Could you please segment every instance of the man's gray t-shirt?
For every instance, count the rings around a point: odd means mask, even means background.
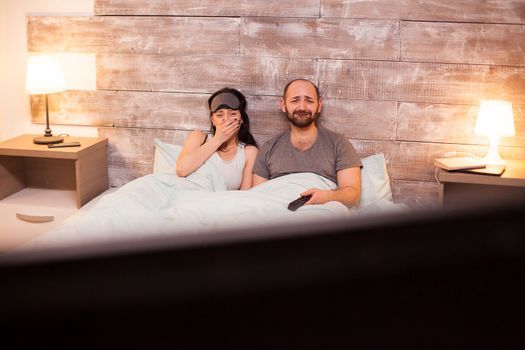
[[[352,167],[362,167],[360,159],[351,143],[341,135],[325,128],[318,126],[318,134],[315,142],[310,149],[303,152],[296,150],[291,143],[290,130],[287,131],[269,140],[260,148],[254,165],[253,172],[257,175],[266,179],[271,179],[292,173],[307,172],[312,172],[327,178],[337,183],[336,173],[340,170]]]

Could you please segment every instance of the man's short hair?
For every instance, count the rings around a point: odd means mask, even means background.
[[[283,94],[283,98],[285,98],[286,94],[288,89],[291,84],[297,81],[304,81],[310,83],[315,89],[317,96],[318,101],[320,98],[320,93],[318,87],[314,83],[307,79],[301,78],[297,78],[299,79],[290,80],[292,81],[288,82],[284,89]]]

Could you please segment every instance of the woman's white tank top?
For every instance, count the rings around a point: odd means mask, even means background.
[[[235,156],[232,160],[223,160],[216,151],[209,159],[218,169],[224,177],[226,182],[227,190],[238,190],[241,186],[245,162],[245,143],[238,143],[237,150]]]

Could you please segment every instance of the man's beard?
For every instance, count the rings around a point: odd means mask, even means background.
[[[299,128],[303,128],[307,127],[317,120],[317,116],[318,118],[318,113],[314,114],[311,111],[307,110],[301,110],[297,109],[291,113],[289,112],[287,108],[285,108],[286,110],[286,114],[289,121],[295,126]]]

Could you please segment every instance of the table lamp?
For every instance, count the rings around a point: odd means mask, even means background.
[[[33,139],[33,142],[39,144],[48,144],[59,143],[63,141],[62,137],[53,136],[49,124],[48,94],[60,92],[66,90],[65,80],[59,62],[53,56],[35,56],[29,58],[27,69],[26,82],[25,91],[29,94],[45,94],[46,118],[46,127],[44,135]]]
[[[490,144],[488,153],[484,158],[485,163],[489,165],[505,165],[505,161],[500,156],[498,150],[498,144],[500,137],[513,136],[515,135],[515,131],[512,104],[506,101],[490,100],[482,100],[480,106],[475,127],[474,134],[488,136]]]

